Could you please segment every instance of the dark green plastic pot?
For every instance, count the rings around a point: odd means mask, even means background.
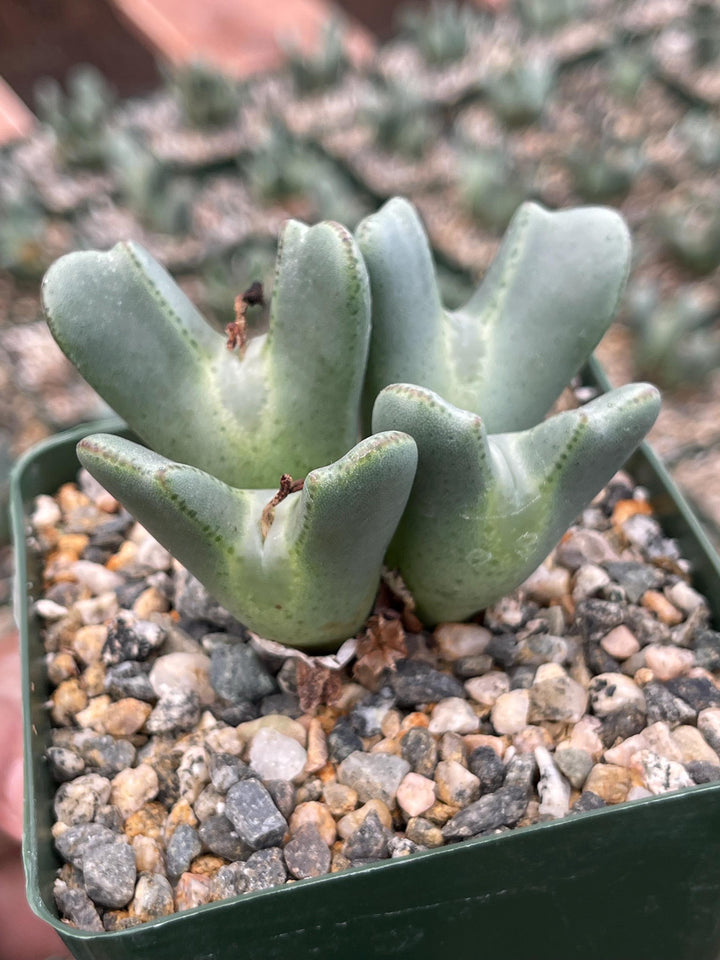
[[[17,547],[17,614],[22,637],[26,764],[24,855],[28,897],[33,910],[56,929],[76,958],[100,960],[362,960],[375,957],[420,960],[487,958],[494,960],[716,960],[720,952],[720,784],[708,785],[556,821],[208,905],[124,931],[98,934],[74,930],[59,922],[51,893],[58,861],[51,840],[52,802],[55,788],[43,757],[51,733],[44,705],[49,693],[39,626],[31,607],[40,590],[38,557],[25,538],[27,515],[36,494],[51,494],[76,475],[75,442],[87,432],[109,429],[107,423],[74,430],[45,443],[19,462],[12,478],[12,517]],[[660,518],[695,566],[697,586],[708,595],[716,622],[720,622],[720,564],[705,536],[662,467],[648,450],[641,450],[629,465],[635,477],[650,489]]]

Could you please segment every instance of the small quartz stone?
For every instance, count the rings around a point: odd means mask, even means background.
[[[530,703],[530,695],[528,691],[523,689],[518,689],[500,695],[495,702],[491,712],[491,721],[497,734],[513,734],[527,726]]]
[[[560,676],[537,680],[530,688],[528,719],[530,723],[539,723],[543,721],[577,723],[587,711],[588,693],[582,686],[563,672]]]
[[[617,554],[612,548],[607,539],[600,532],[593,530],[571,529],[565,536],[556,549],[556,559],[558,563],[572,571],[578,569],[583,563],[588,562],[599,564],[609,564],[619,559]]]
[[[135,854],[136,862],[138,873],[157,873],[164,874],[165,870],[163,850],[160,844],[157,840],[150,837],[139,834],[132,839],[132,847]]]
[[[190,730],[198,723],[200,716],[200,700],[195,692],[185,689],[171,689],[164,694],[153,709],[146,722],[146,730],[151,733],[169,733],[175,730]]]
[[[466,734],[478,731],[480,723],[479,717],[475,713],[467,700],[457,697],[451,697],[438,702],[433,709],[428,729],[431,734],[437,735],[452,732],[460,734]]]
[[[143,805],[157,796],[158,790],[158,780],[156,772],[149,764],[143,763],[136,767],[123,770],[116,775],[112,782],[111,803],[118,808],[124,819],[139,810]]]
[[[269,888],[285,883],[287,872],[282,850],[277,847],[256,851],[248,859],[243,869],[246,885],[246,892],[252,892]]]
[[[443,760],[438,763],[435,773],[435,781],[437,797],[444,803],[461,807],[466,806],[477,798],[480,793],[480,780],[467,769],[455,760]]]
[[[657,681],[664,682],[674,679],[688,672],[694,666],[694,655],[692,651],[671,645],[650,644],[644,648],[646,666],[653,672]]]
[[[522,588],[526,591],[529,597],[541,603],[547,603],[553,600],[561,599],[570,593],[570,571],[561,566],[549,567],[543,563],[524,583]]]
[[[100,624],[83,626],[77,630],[73,639],[73,651],[82,663],[86,665],[100,661],[107,636],[107,627]]]
[[[590,597],[597,596],[601,589],[610,583],[610,576],[603,568],[595,564],[588,563],[579,567],[575,574],[572,592],[572,598],[576,603],[583,599]]]
[[[318,718],[312,718],[308,725],[307,752],[307,756],[305,769],[307,773],[315,773],[322,769],[328,762],[328,745],[326,735]]]
[[[167,873],[171,877],[177,877],[190,870],[190,865],[194,858],[200,855],[202,848],[202,842],[196,830],[187,824],[181,824],[176,829],[167,845],[166,854]]]
[[[439,756],[441,760],[453,760],[466,767],[467,751],[463,737],[456,733],[448,732],[441,736],[439,747]]]
[[[436,627],[433,635],[441,657],[446,660],[451,661],[484,654],[492,636],[489,630],[476,624],[444,623]]]
[[[421,846],[429,848],[435,848],[444,845],[445,841],[440,827],[434,823],[422,817],[416,817],[409,820],[406,827],[406,836],[413,842]]]
[[[92,821],[99,807],[107,803],[110,797],[111,789],[111,784],[109,780],[96,774],[86,774],[60,786],[55,796],[54,805],[54,811],[56,820],[70,825]]]
[[[361,803],[375,798],[381,800],[388,806],[394,805],[397,790],[403,778],[410,770],[410,764],[400,757],[384,753],[368,754],[357,751],[351,754],[340,764],[337,771],[338,781],[356,790]]]
[[[206,706],[214,702],[215,694],[209,679],[210,660],[206,655],[199,653],[174,652],[158,657],[154,662],[148,678],[157,697],[161,698],[174,689],[192,690],[197,696],[201,705]]]
[[[569,811],[571,787],[556,766],[548,750],[543,747],[538,747],[535,751],[535,757],[540,774],[540,779],[538,785],[538,792],[541,801],[538,812],[541,819],[555,819],[565,816]]]
[[[307,759],[307,752],[297,741],[270,728],[265,728],[258,731],[252,740],[248,757],[251,768],[264,780],[276,779],[293,781],[300,779],[303,775]]]
[[[397,801],[398,805],[405,815],[409,818],[418,816],[430,808],[436,800],[435,785],[433,781],[414,772],[409,772],[403,779],[397,791]]]
[[[340,838],[347,839],[358,827],[362,823],[364,819],[372,813],[376,814],[383,825],[389,829],[392,825],[392,817],[386,804],[380,800],[372,799],[358,809],[353,811],[340,819],[337,824],[337,831]]]
[[[75,716],[87,706],[88,700],[87,695],[80,682],[77,678],[71,678],[60,683],[51,696],[51,716],[54,723],[59,726],[69,726],[74,722]]]
[[[642,775],[647,788],[655,795],[665,793],[693,785],[694,781],[681,763],[664,758],[649,750],[640,750],[633,759],[633,769]]]
[[[388,828],[383,825],[375,812],[371,812],[362,822],[346,841],[343,847],[343,853],[350,861],[383,859],[389,857],[388,843],[390,835]]]
[[[590,700],[592,709],[596,716],[603,717],[617,710],[626,710],[632,705],[641,710],[645,710],[645,700],[642,690],[629,678],[619,673],[603,673],[594,677],[590,684]]]
[[[238,703],[246,700],[257,701],[277,690],[274,679],[251,646],[247,643],[238,639],[227,643],[227,635],[221,635],[225,642],[218,643],[212,650],[210,661],[210,682],[217,695],[231,703]]]
[[[465,690],[470,698],[484,707],[491,708],[500,696],[510,691],[510,682],[507,674],[498,671],[494,671],[469,680],[465,684]]]
[[[593,759],[589,753],[584,750],[567,746],[556,750],[554,756],[555,764],[574,789],[581,790],[593,766]]]
[[[703,608],[707,607],[707,602],[704,597],[683,580],[680,580],[665,589],[665,594],[674,607],[682,610],[685,614],[689,614],[699,608]]]
[[[202,745],[196,743],[186,749],[181,758],[177,768],[178,781],[180,794],[193,804],[209,780],[209,773],[207,765],[207,753]]]
[[[527,796],[521,788],[506,786],[491,794],[487,794],[465,808],[449,820],[441,830],[445,840],[453,841],[460,840],[496,829],[502,826],[514,826],[525,813],[528,801]]]
[[[422,703],[435,702],[450,697],[463,697],[463,688],[456,678],[433,668],[428,664],[422,661],[399,660],[389,679],[399,707],[412,707]]]
[[[263,716],[253,720],[241,723],[237,726],[237,732],[244,742],[249,742],[261,729],[271,729],[295,740],[304,748],[307,742],[307,732],[305,727],[297,721],[283,715],[276,714]]]
[[[700,730],[693,726],[683,725],[676,728],[672,733],[672,739],[680,751],[680,761],[685,764],[696,761],[720,766],[720,756],[705,740]]]
[[[173,891],[170,883],[166,877],[159,873],[140,873],[135,889],[135,894],[129,906],[130,916],[142,922],[145,922],[174,913],[174,900]]]
[[[298,829],[285,846],[283,852],[288,871],[295,879],[302,879],[319,876],[329,872],[331,861],[331,855],[330,850],[317,827],[311,823],[307,823]]]
[[[521,666],[537,666],[550,663],[561,664],[567,660],[569,652],[569,644],[565,638],[553,636],[547,633],[533,634],[518,643],[516,662]]]
[[[335,841],[337,833],[335,821],[329,809],[324,803],[317,801],[308,801],[297,805],[289,818],[289,830],[291,835],[295,835],[301,828],[309,824],[315,827],[319,832],[326,846],[330,847]]]
[[[111,842],[88,845],[83,856],[83,876],[86,892],[94,902],[104,907],[119,908],[126,906],[133,897],[136,879],[136,866],[134,852],[130,846],[122,843]]]
[[[625,801],[632,782],[630,772],[627,768],[611,764],[596,764],[589,773],[584,785],[584,789],[599,796],[605,803],[614,804]]]
[[[198,795],[193,804],[193,808],[198,820],[202,821],[224,811],[224,794],[220,793],[212,784],[208,784]]]
[[[287,829],[287,822],[273,802],[270,794],[260,781],[255,779],[246,779],[234,784],[227,793],[225,814],[232,824],[240,840],[253,850],[279,845]]]
[[[619,660],[624,660],[636,653],[640,650],[640,645],[631,631],[624,625],[620,625],[609,632],[600,642],[600,646],[611,656]]]
[[[653,590],[648,590],[643,595],[641,599],[641,604],[656,614],[659,620],[663,623],[669,626],[674,626],[682,622],[683,618],[683,614],[660,592]]]
[[[178,913],[210,902],[213,891],[212,880],[204,876],[187,872],[181,875],[175,888],[175,906]]]
[[[493,748],[488,746],[480,746],[472,750],[468,758],[468,769],[478,778],[480,794],[493,793],[502,786],[505,773],[504,763]]]
[[[119,605],[115,592],[107,592],[95,597],[78,600],[74,605],[74,610],[80,617],[83,624],[103,624],[118,613]]]
[[[343,784],[331,781],[323,786],[323,799],[333,817],[341,817],[351,812],[356,808],[358,801],[357,791]]]
[[[363,700],[355,705],[351,713],[353,726],[361,736],[370,737],[380,733],[382,728],[382,721],[393,705],[393,701],[380,694],[376,694]]]
[[[129,737],[141,730],[151,712],[152,707],[143,701],[132,698],[124,698],[113,703],[110,703],[104,713],[103,724],[105,732],[113,737]]]

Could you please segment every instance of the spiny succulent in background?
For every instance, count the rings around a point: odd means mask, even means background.
[[[91,166],[103,166],[105,157],[108,116],[115,98],[109,85],[101,73],[92,65],[80,64],[69,70],[66,81],[67,94],[63,93],[62,87],[55,78],[45,77],[37,82],[34,92],[36,111],[40,119],[51,127],[55,135],[58,154],[62,162],[70,165]]]
[[[636,283],[628,291],[626,314],[627,322],[633,333],[633,353],[636,372],[641,376],[649,376],[662,387],[672,390],[684,387],[695,389],[720,365],[720,311],[696,285],[681,286],[671,297],[661,297],[658,285],[651,283]]]
[[[191,127],[204,128],[220,127],[230,123],[237,117],[241,97],[238,83],[210,63],[200,60],[195,60],[182,65],[163,69],[169,85],[179,105],[184,122]]]
[[[329,20],[325,26],[318,51],[311,53],[304,52],[293,43],[285,43],[284,48],[288,67],[296,92],[302,96],[320,92],[331,88],[342,80],[350,68],[350,63],[344,44],[345,28],[340,18],[336,17]]]
[[[588,0],[515,0],[515,7],[520,18],[524,25],[531,30],[543,32],[557,29],[584,15],[588,7]]]
[[[696,65],[702,68],[717,64],[720,59],[720,11],[715,0],[696,0],[691,4],[688,20],[693,43],[693,54]]]
[[[398,16],[398,25],[401,33],[408,37],[418,49],[425,63],[434,67],[444,66],[462,59],[468,52],[470,39],[479,22],[479,14],[464,3],[457,3],[452,0],[433,0],[428,6],[409,5],[401,9]]]
[[[163,234],[184,234],[190,230],[192,217],[192,206],[196,188],[190,177],[177,177],[169,164],[160,160],[134,136],[126,131],[114,131],[108,138],[107,154],[108,164],[113,172],[120,191],[121,199],[147,228]]]
[[[399,87],[392,87],[387,89],[387,95],[377,107],[367,113],[366,120],[374,127],[376,144],[379,148],[389,153],[396,153],[405,158],[412,160],[420,160],[440,133],[439,120],[429,105],[410,90]]]
[[[461,158],[458,165],[458,193],[461,204],[471,215],[491,230],[500,231],[505,229],[519,206],[529,195],[529,188],[508,150],[488,150],[469,153]]]
[[[339,167],[310,144],[295,137],[280,122],[271,124],[270,135],[263,146],[246,159],[238,162],[254,196],[265,202],[280,202],[292,209],[295,205],[306,215],[311,214],[315,219],[334,220],[353,226],[367,213],[367,205]]]
[[[654,218],[655,228],[665,244],[682,263],[700,275],[710,273],[720,265],[720,197],[719,193],[701,194],[691,188],[680,188],[663,203]]]
[[[17,187],[17,189],[5,189],[0,196],[0,268],[8,270],[18,277],[37,281],[47,267],[49,262],[43,243],[47,227],[47,219],[37,199],[28,190]]]
[[[622,141],[609,136],[601,136],[598,142],[578,144],[571,149],[565,159],[571,174],[575,192],[585,201],[606,203],[614,200],[618,200],[627,194],[636,178],[644,168],[644,160],[641,144]]]
[[[507,68],[492,72],[486,79],[483,86],[483,92],[496,116],[508,127],[520,126],[536,121],[541,117],[555,82],[556,72],[556,65],[551,57],[544,55],[528,55],[523,57],[517,56]]]
[[[676,131],[686,145],[693,160],[701,167],[710,171],[717,170],[720,166],[720,120],[714,115],[708,111],[697,109],[686,113],[677,126]]]
[[[654,68],[652,56],[645,42],[629,38],[625,41],[612,45],[605,54],[604,59],[608,90],[620,100],[630,103],[639,95],[644,85],[653,76]]]
[[[337,642],[361,630],[374,600],[386,551],[410,587],[426,623],[467,617],[516,586],[541,562],[577,511],[599,490],[643,436],[657,413],[658,392],[646,385],[625,386],[579,410],[536,422],[594,345],[611,317],[626,275],[629,248],[626,229],[613,211],[591,209],[550,214],[531,204],[523,206],[486,281],[465,308],[448,315],[441,307],[426,239],[412,206],[397,198],[360,225],[357,242],[340,224],[287,224],[282,238],[271,305],[269,333],[245,344],[242,322],[230,327],[228,346],[239,344],[241,356],[227,350],[161,268],[137,246],[123,243],[108,253],[71,254],[52,266],[43,284],[43,303],[52,332],[72,361],[143,437],[184,464],[119,437],[91,436],[79,446],[80,461],[242,621],[268,638],[311,649]],[[355,445],[364,379],[372,435]],[[427,387],[427,378],[442,382],[448,400]],[[263,478],[281,475],[279,491]],[[525,432],[489,437],[506,428]],[[408,384],[394,375],[410,371]],[[371,287],[373,329],[370,362]]]

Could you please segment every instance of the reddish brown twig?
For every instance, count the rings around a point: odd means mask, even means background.
[[[227,338],[226,347],[231,351],[237,348],[240,356],[244,355],[247,342],[247,323],[246,314],[249,306],[265,306],[264,294],[262,284],[258,281],[254,281],[243,294],[237,296],[234,301],[235,319],[226,326],[225,332]]]
[[[261,534],[264,540],[266,538],[273,521],[275,507],[285,499],[292,493],[298,492],[303,489],[304,483],[304,479],[293,480],[289,474],[283,474],[280,479],[280,485],[278,490],[264,508],[261,517]]]

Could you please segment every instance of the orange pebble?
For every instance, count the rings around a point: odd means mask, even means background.
[[[613,526],[620,527],[627,519],[638,514],[652,515],[652,509],[649,503],[644,500],[627,499],[618,501],[613,510],[611,521]]]

